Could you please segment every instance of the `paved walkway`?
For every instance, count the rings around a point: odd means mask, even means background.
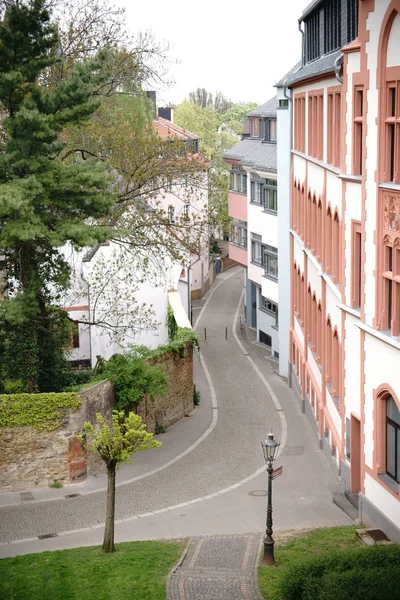
[[[167,600],[256,600],[260,598],[256,581],[256,572],[258,552],[260,547],[261,536],[257,533],[239,536],[227,536],[197,537],[191,539],[182,562],[168,578],[167,587]]]
[[[203,338],[205,326],[207,339],[201,342],[202,354],[201,367],[196,367],[196,382],[202,393],[201,404],[189,419],[182,420],[161,437],[163,448],[138,454],[131,466],[123,467],[118,474],[116,513],[116,541],[249,533],[262,531],[265,519],[265,471],[260,444],[270,429],[285,443],[280,459],[285,472],[274,484],[274,531],[351,523],[349,519],[332,503],[332,492],[339,490],[337,482],[306,420],[286,383],[274,374],[261,349],[249,340],[238,337],[237,319],[242,315],[243,270],[237,269],[219,276],[202,309],[196,310],[198,317],[197,329]],[[98,544],[102,541],[105,506],[105,479],[101,476],[87,482],[57,490],[32,491],[32,500],[24,500],[18,493],[4,496],[0,515],[0,557],[52,549]],[[229,334],[225,340],[226,326]]]

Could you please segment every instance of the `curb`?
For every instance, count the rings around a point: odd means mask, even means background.
[[[168,574],[166,582],[166,594],[167,600],[170,600],[171,596],[170,594],[171,580],[172,577],[180,566],[181,566],[188,552],[189,547],[192,541],[192,537],[191,539],[190,537],[183,552],[181,556],[176,564],[171,570]]]

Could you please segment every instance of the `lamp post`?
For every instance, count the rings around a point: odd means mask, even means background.
[[[265,461],[267,466],[268,482],[268,500],[266,526],[266,534],[264,540],[264,551],[263,564],[271,566],[275,566],[274,549],[274,540],[272,537],[273,530],[272,529],[272,486],[273,464],[276,457],[280,443],[275,440],[273,433],[269,433],[267,439],[261,443]]]

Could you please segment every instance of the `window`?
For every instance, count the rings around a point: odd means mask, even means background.
[[[339,48],[341,44],[340,42],[341,38],[341,0],[331,0],[325,3],[324,10],[324,53],[326,54]]]
[[[263,192],[263,183],[260,181],[252,181],[251,184],[251,202],[261,205],[262,204]]]
[[[264,310],[270,314],[275,317],[275,325],[278,326],[278,305],[260,294],[260,306],[262,310]]]
[[[389,476],[397,482],[400,483],[400,412],[392,396],[389,395],[386,400],[386,471]]]
[[[347,44],[356,39],[358,33],[358,0],[347,0]]]
[[[259,266],[264,266],[264,254],[265,246],[258,241],[255,241],[253,238],[251,244],[252,253],[251,260],[255,263],[261,265]]]
[[[320,56],[320,11],[318,10],[305,19],[305,46],[306,63],[316,59]]]
[[[264,261],[265,275],[272,278],[277,279],[278,277],[278,249],[268,245],[265,245],[264,256]]]
[[[230,190],[235,191],[239,193],[247,193],[247,175],[245,171],[239,167],[232,166],[230,174]]]
[[[362,264],[362,241],[361,222],[353,222],[352,225],[352,299],[352,308],[361,308],[361,286]]]
[[[270,211],[277,212],[277,182],[273,180],[267,179],[265,187],[263,189],[263,206],[265,211]]]
[[[247,249],[247,224],[242,221],[238,221],[231,223],[231,227],[230,242],[240,246]]]
[[[264,122],[264,137],[265,141],[274,142],[276,142],[277,138],[277,120],[275,119],[265,119]]]
[[[295,94],[294,101],[294,149],[304,153],[305,151],[305,92],[300,94]]]
[[[384,247],[385,254],[384,257],[384,269],[383,273],[385,293],[385,316],[383,324],[383,328],[389,330],[392,336],[398,336],[400,333],[400,284],[399,280],[400,270],[400,253],[397,246],[393,247],[387,243]]]
[[[257,138],[261,137],[260,136],[260,131],[261,119],[257,118],[250,118],[250,137]]]
[[[280,99],[279,102],[279,108],[288,108],[289,106],[289,100],[285,99]]]
[[[261,330],[259,330],[259,341],[264,344],[268,346],[268,347],[272,347],[272,340],[271,336],[267,334]]]
[[[393,81],[388,84],[387,91],[386,114],[385,124],[386,130],[386,145],[385,168],[385,181],[400,183],[400,152],[398,147],[400,143],[400,104],[399,100],[400,96],[400,81]]]
[[[69,322],[69,328],[70,344],[68,348],[65,349],[69,350],[78,349],[80,346],[79,324],[79,323],[73,320]]]
[[[354,104],[353,113],[354,111],[353,124],[353,174],[358,175],[362,175],[363,169],[363,131],[364,109],[364,89],[358,86],[354,88],[354,99],[353,106]]]
[[[174,214],[175,210],[173,205],[169,205],[168,208],[168,219],[170,224],[172,224],[175,222],[174,218]]]
[[[319,91],[309,92],[308,97],[308,154],[320,160],[323,160],[323,90],[317,90]]]
[[[340,167],[341,158],[340,153],[341,131],[340,132],[341,122],[341,97],[340,88],[328,88],[328,149],[327,162],[335,166]]]

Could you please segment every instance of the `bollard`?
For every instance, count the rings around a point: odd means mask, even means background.
[[[225,338],[227,341],[228,337],[228,329],[226,326],[225,331]]]
[[[204,340],[206,340],[207,339],[206,328],[205,326],[204,328]]]

